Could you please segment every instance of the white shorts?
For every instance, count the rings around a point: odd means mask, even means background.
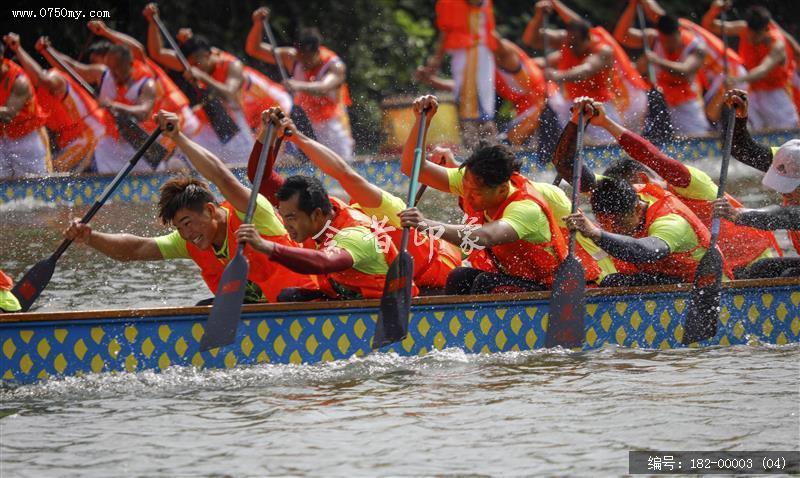
[[[791,97],[787,91],[783,89],[777,89],[773,90],[763,90],[749,91],[749,104],[748,111],[749,123],[752,130],[756,131],[780,129],[793,129],[798,127],[798,113],[793,102]]]
[[[354,141],[352,137],[348,118],[335,117],[326,121],[317,123],[312,123],[312,128],[318,142],[328,147],[348,162],[352,162],[354,158],[353,147],[354,149]]]
[[[455,84],[454,91],[460,120],[475,121],[490,121],[494,119],[495,113],[495,65],[493,53],[484,45],[479,45],[474,48],[447,50],[451,57],[451,67],[453,79]]]
[[[49,142],[46,130],[42,127],[19,139],[13,139],[5,137],[0,137],[0,178],[15,178],[29,176],[46,176],[52,170],[49,148]]]
[[[693,99],[669,108],[671,120],[676,134],[680,136],[688,136],[693,137],[705,135],[711,131],[711,127],[706,116],[704,104],[698,99]]]

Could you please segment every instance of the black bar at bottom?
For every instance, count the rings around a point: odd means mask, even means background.
[[[800,473],[800,450],[793,451],[629,451],[629,474],[702,474],[706,473],[725,474],[793,474]]]

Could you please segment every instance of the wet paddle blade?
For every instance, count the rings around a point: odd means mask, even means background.
[[[536,151],[538,163],[542,166],[546,166],[551,160],[560,138],[561,127],[559,126],[557,114],[547,101],[539,119],[538,140],[537,151]]]
[[[206,351],[210,349],[225,346],[234,342],[237,331],[246,288],[249,265],[247,260],[241,252],[238,252],[225,268],[218,286],[209,318],[206,324],[205,332],[200,344],[201,351]]]
[[[380,305],[379,316],[371,348],[376,349],[403,340],[407,334],[411,302],[413,273],[414,268],[413,259],[407,251],[402,251],[391,265],[387,274],[383,294]]]
[[[565,348],[581,347],[584,339],[584,323],[586,312],[584,267],[574,256],[570,255],[561,263],[556,271],[550,303],[549,320],[546,339],[546,348],[561,346]]]
[[[708,339],[716,335],[721,299],[722,257],[717,247],[708,250],[700,262],[697,269],[687,308],[687,315],[685,321],[682,343],[686,345]]]
[[[312,140],[316,140],[316,138],[311,122],[306,113],[300,106],[294,105],[291,110],[290,117],[295,124],[298,130],[304,135]]]
[[[12,290],[12,294],[17,298],[20,303],[22,312],[27,312],[48,284],[54,272],[56,260],[52,254],[51,256],[34,265],[16,284]]]
[[[647,93],[648,107],[648,112],[645,121],[643,132],[643,137],[647,139],[655,145],[662,146],[674,139],[674,128],[672,124],[670,114],[663,93],[655,88],[651,88]]]

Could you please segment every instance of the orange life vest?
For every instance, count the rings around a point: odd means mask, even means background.
[[[81,136],[89,127],[86,120],[91,118],[99,125],[103,125],[106,121],[104,111],[93,97],[79,85],[68,75],[53,68],[51,71],[59,75],[66,83],[66,89],[63,97],[56,97],[40,82],[37,88],[37,95],[43,109],[49,112],[45,125],[55,135],[56,145],[60,148],[65,148],[75,139]]]
[[[545,100],[546,82],[541,68],[517,45],[513,44],[512,48],[519,59],[520,65],[520,70],[514,73],[505,71],[501,68],[496,67],[495,84],[498,95],[511,102],[514,106],[518,115],[533,107],[541,109]]]
[[[587,96],[591,97],[597,101],[605,102],[613,98],[610,87],[611,85],[611,77],[613,68],[607,67],[600,70],[590,77],[581,80],[564,82],[564,86],[569,100],[573,100],[578,97],[583,96]],[[585,62],[590,55],[598,53],[605,43],[601,42],[594,34],[590,33],[590,45],[587,52],[580,56],[576,55],[571,45],[566,42],[563,43],[560,50],[560,57],[556,68],[561,71],[565,71],[580,65]]]
[[[340,87],[321,95],[313,95],[302,91],[297,93],[294,99],[295,103],[305,111],[310,121],[317,123],[321,123],[336,117],[341,117],[346,114],[346,110],[352,103],[347,83],[342,83]],[[330,67],[341,60],[337,54],[324,46],[320,46],[319,51],[321,64],[312,70],[306,71],[299,61],[294,64],[293,78],[307,82],[317,81],[324,77]]]
[[[144,66],[150,71],[151,75],[155,80],[156,96],[154,111],[164,110],[175,113],[181,116],[185,107],[190,105],[188,98],[161,67],[149,58],[144,59]]]
[[[385,274],[368,274],[351,267],[347,270],[317,276],[320,289],[329,297],[344,299],[377,298],[382,297],[386,276]],[[334,217],[329,226],[336,230],[342,230],[349,227],[357,227],[362,226],[368,228],[378,236],[385,235],[385,232],[375,230],[369,218],[359,210],[348,205],[335,197],[329,197],[333,208]],[[383,253],[388,266],[398,255],[397,249],[390,238],[385,237],[386,242],[378,241],[389,245],[388,249]],[[304,242],[303,247],[320,249],[321,245],[316,240],[309,238]],[[418,290],[414,284],[412,293],[417,296]],[[324,237],[320,237],[321,242]]]
[[[414,262],[414,280],[419,286],[440,288],[445,286],[449,272],[462,264],[462,258],[460,248],[443,240],[425,235],[412,228],[410,234],[407,249]],[[386,232],[399,250],[403,228],[395,228]]]
[[[610,73],[610,87],[613,98],[613,103],[619,112],[627,112],[632,103],[634,94],[636,90],[644,92],[649,89],[648,83],[644,80],[634,64],[624,49],[605,28],[598,26],[591,29],[590,34],[603,44],[610,47],[612,49],[614,60],[614,66]]]
[[[13,139],[17,139],[22,138],[30,134],[45,124],[47,115],[41,108],[37,99],[36,93],[33,89],[32,83],[23,69],[13,61],[3,58],[2,63],[3,67],[7,70],[0,82],[0,105],[5,105],[12,90],[16,79],[20,76],[28,77],[28,82],[31,87],[31,96],[26,102],[14,118],[8,123],[0,123],[0,137],[7,137]]]
[[[249,263],[248,280],[258,285],[269,302],[276,302],[278,294],[286,287],[306,287],[313,286],[313,282],[306,276],[296,273],[281,265],[272,261],[264,254],[254,250],[247,244],[244,250],[244,254]],[[191,257],[201,270],[202,277],[211,291],[216,293],[222,275],[229,259],[221,259],[217,257],[212,247],[205,249],[200,249],[188,240],[186,246]],[[233,207],[229,202],[225,201],[219,206],[227,212],[227,239],[228,257],[231,258],[235,255],[238,244],[236,238],[236,232],[242,223]],[[280,236],[261,236],[265,239],[286,246],[298,247],[285,233]]]
[[[12,286],[13,288],[13,283],[12,279],[1,270],[0,271],[0,290],[4,290],[6,291],[11,290]]]
[[[685,219],[690,225],[698,239],[698,245],[690,251],[673,253],[658,261],[649,263],[630,264],[615,258],[614,262],[620,272],[627,273],[644,272],[678,278],[685,282],[692,282],[699,262],[693,259],[692,254],[699,248],[709,249],[710,243],[710,231],[696,215],[678,197],[655,184],[634,185],[640,197],[646,195],[658,199],[647,207],[643,228],[633,237],[640,238],[645,237],[651,225],[658,219],[670,214],[676,214]],[[733,274],[723,254],[723,271],[727,277],[733,278]]]
[[[735,269],[749,265],[768,249],[773,248],[780,256],[782,252],[772,232],[734,224],[726,219],[721,219],[718,240],[718,246],[732,269]],[[677,193],[671,185],[667,189],[679,198],[702,222],[710,230],[712,219],[712,202],[707,200],[692,199],[684,197]],[[726,192],[725,196],[728,202],[735,208],[740,208],[744,206]]]
[[[792,62],[791,46],[777,26],[770,22],[767,33],[769,37],[767,43],[753,44],[749,38],[750,28],[743,28],[739,36],[739,53],[747,70],[751,70],[761,64],[764,59],[769,53],[776,42],[782,42],[785,46],[787,53],[787,57],[783,64],[778,65],[769,72],[766,76],[759,80],[750,83],[750,89],[755,90],[769,90],[782,89],[790,87],[790,79],[793,67]]]
[[[514,173],[510,179],[511,183],[516,189],[500,206],[491,221],[499,220],[503,215],[505,208],[515,201],[530,200],[537,204],[547,217],[551,236],[550,242],[540,244],[535,244],[522,240],[473,251],[469,258],[473,267],[490,272],[501,272],[508,275],[520,277],[546,285],[552,285],[555,270],[567,255],[567,244],[563,230],[559,227],[547,202],[531,182],[519,173]],[[595,261],[584,251],[575,255],[584,265],[587,280],[595,280],[599,274],[599,269]],[[471,223],[481,225],[487,222],[484,211],[477,211],[471,208],[466,201],[462,201],[462,205]],[[578,246],[577,251],[583,251]]]
[[[492,34],[495,28],[495,23],[492,0],[483,0],[482,4],[478,6],[471,5],[465,0],[438,0],[435,7],[437,28],[443,33],[443,48],[448,49],[464,49],[478,45],[483,39],[490,50],[495,51],[497,47],[497,41]],[[480,32],[481,25],[485,30]],[[483,21],[479,18],[483,15]]]
[[[120,103],[128,105],[136,105],[142,88],[147,81],[153,78],[152,74],[143,62],[134,59],[130,73],[130,77],[127,83],[123,85],[118,85],[111,75],[109,70],[106,70],[100,80],[100,92],[99,97],[102,99],[108,99]],[[108,114],[103,117],[106,119],[106,131],[116,139],[119,139],[119,133],[113,115]],[[154,130],[156,126],[148,113],[147,119],[138,123],[145,131],[150,132]],[[150,112],[155,111],[155,108]]]
[[[664,68],[656,66],[656,80],[664,95],[668,105],[675,106],[682,104],[688,101],[698,101],[702,98],[698,79],[696,75],[688,77],[675,74]],[[660,39],[656,39],[652,49],[658,56],[672,62],[683,62],[699,48],[704,46],[702,39],[686,28],[679,27],[681,46],[677,51],[668,51]]]

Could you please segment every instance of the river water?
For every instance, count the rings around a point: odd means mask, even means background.
[[[30,386],[0,388],[0,476],[211,476],[542,475],[609,476],[627,474],[628,450],[800,450],[800,345],[779,347],[756,345],[710,349],[654,352],[610,347],[587,353],[543,351],[476,356],[449,349],[416,359],[382,355],[310,366],[268,365],[209,371],[175,367],[164,373],[107,374],[57,380]],[[187,305],[209,296],[193,264],[183,261],[119,264],[82,247],[72,247],[59,262],[53,279],[37,304],[40,311]],[[58,231],[72,217],[82,215],[87,207],[49,206],[22,201],[0,206],[0,267],[17,279],[26,268],[50,254],[59,243]],[[153,205],[108,204],[92,220],[97,230],[155,235],[167,232],[156,220]],[[754,206],[768,199],[750,190],[740,191]],[[441,200],[432,194],[427,212],[442,214]]]

